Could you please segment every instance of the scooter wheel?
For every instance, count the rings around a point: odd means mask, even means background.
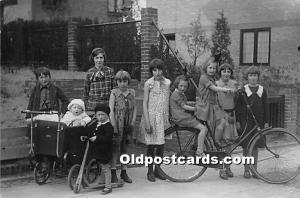
[[[76,164],[72,166],[69,172],[68,177],[68,184],[71,190],[73,190],[76,194],[75,189],[77,188],[76,192],[78,189],[79,191],[80,189],[80,188],[76,186],[76,182],[79,174],[80,169],[80,165]],[[78,193],[80,191],[77,192]]]
[[[97,182],[97,180],[101,173],[101,165],[95,160],[97,159],[93,159],[91,160],[90,160],[86,167],[85,172],[83,179],[84,183],[88,184],[86,185],[90,185],[93,184],[96,180]]]
[[[75,194],[78,194],[80,192],[81,186],[82,185],[76,184],[75,183],[75,188],[73,190]]]

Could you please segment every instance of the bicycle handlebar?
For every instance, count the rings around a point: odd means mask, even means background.
[[[59,114],[59,112],[57,111],[34,111],[26,110],[22,110],[21,113],[36,114],[49,114],[50,115],[55,114]]]

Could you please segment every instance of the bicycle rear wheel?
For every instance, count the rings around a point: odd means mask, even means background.
[[[282,128],[274,128],[269,130],[263,131],[261,135],[256,137],[251,144],[248,151],[249,156],[252,156],[258,146],[258,153],[258,157],[256,165],[250,165],[252,172],[259,178],[269,183],[276,184],[284,183],[288,182],[296,177],[300,172],[300,141],[298,137],[292,133]],[[263,146],[263,148],[259,148]]]
[[[193,128],[182,128],[178,127],[178,128],[173,127],[166,131],[166,136],[164,148],[164,158],[169,156],[169,159],[172,159],[172,156],[176,156],[178,160],[180,156],[184,160],[189,163],[181,164],[177,163],[177,164],[172,163],[166,164],[162,163],[160,167],[166,178],[171,181],[176,182],[190,182],[195,180],[198,178],[206,171],[207,167],[197,165],[190,160],[195,159],[195,155],[197,138],[197,130]],[[205,149],[208,147],[207,143]]]

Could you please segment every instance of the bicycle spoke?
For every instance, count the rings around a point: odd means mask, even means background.
[[[181,128],[174,128],[172,133],[172,139],[165,139],[165,147],[164,156],[170,156],[175,155],[178,157],[183,156],[186,160],[191,158],[188,157],[194,157],[194,153],[191,149],[193,145],[196,135],[195,129]],[[201,176],[207,168],[192,164],[184,163],[186,164],[170,164],[166,165],[161,163],[161,169],[165,174],[168,179],[175,182],[189,182],[194,180]]]
[[[300,141],[298,137],[293,134],[284,130],[273,129],[268,130],[270,131],[264,131],[263,134],[265,138],[265,147],[259,150],[257,162],[257,166],[253,165],[250,165],[252,171],[262,179],[267,182],[272,183],[284,183],[289,181],[297,176],[300,172],[300,164],[299,160],[300,156],[299,154],[300,146]],[[256,146],[257,147],[256,143],[262,140],[256,139],[250,146],[249,153],[251,154]]]

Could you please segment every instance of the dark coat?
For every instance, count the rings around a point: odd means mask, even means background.
[[[96,136],[96,140],[90,144],[89,155],[90,158],[94,158],[98,160],[99,160],[100,163],[106,164],[110,162],[112,158],[113,138],[113,134],[114,130],[113,127],[110,122],[108,122],[97,127],[98,122],[93,122],[89,127],[89,137]]]
[[[258,88],[254,88],[250,87],[250,91],[252,92],[252,95],[248,95],[248,97],[245,91],[245,86],[244,89],[242,93],[244,94],[249,105],[257,121],[260,128],[263,129],[266,122],[267,122],[268,118],[268,114],[267,93],[265,89],[264,87],[261,96],[259,96],[258,92]],[[248,133],[255,126],[255,122],[249,110],[247,109],[245,100],[244,99],[242,94],[239,94],[237,99],[236,112],[236,116],[237,122],[240,122],[241,128],[242,129],[238,131],[239,135],[241,135],[246,126],[246,128],[245,132]],[[254,133],[245,139],[241,145],[241,146],[245,147],[249,142],[255,133]],[[260,148],[263,143],[261,140],[261,144],[258,145]]]
[[[49,110],[59,111],[63,113],[65,113],[67,110],[67,106],[69,102],[68,98],[65,96],[62,90],[50,82],[49,87],[49,92],[50,108]],[[30,98],[29,99],[29,103],[27,109],[30,110],[35,111],[39,111],[40,109],[40,102],[41,94],[40,85],[38,82],[31,92]],[[61,102],[61,106],[60,104]]]

